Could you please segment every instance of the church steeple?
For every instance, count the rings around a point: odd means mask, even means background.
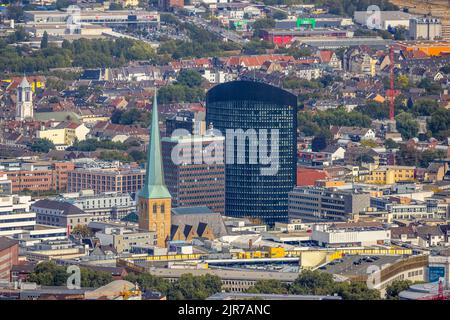
[[[157,247],[166,247],[168,241],[170,237],[171,221],[171,196],[164,182],[164,178],[159,127],[156,89],[155,91],[152,112],[152,120],[150,130],[150,140],[147,152],[147,161],[145,181],[142,190],[138,193],[137,206],[138,204],[139,228],[145,230],[155,232],[157,237]]]
[[[152,112],[152,120],[150,130],[150,140],[147,152],[147,161],[145,183],[139,195],[141,197],[149,199],[172,198],[164,182],[164,177],[162,161],[161,148],[158,114],[157,98],[156,89],[155,90]]]
[[[16,120],[20,120],[31,119],[33,118],[33,109],[32,88],[27,79],[25,75],[24,76],[20,83],[17,87],[16,91],[17,95],[16,110]]]

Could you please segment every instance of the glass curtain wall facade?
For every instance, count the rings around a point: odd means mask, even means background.
[[[227,155],[225,168],[225,212],[226,216],[253,218],[273,226],[274,222],[286,222],[288,218],[288,193],[293,190],[296,180],[296,170],[297,148],[296,138],[297,118],[297,100],[296,96],[282,89],[266,84],[258,82],[238,80],[222,84],[214,87],[207,93],[206,104],[207,108],[206,119],[207,125],[211,124],[223,134],[226,138],[225,148],[229,148],[231,142],[226,129],[237,130],[241,129],[245,136],[245,140],[232,137],[234,153],[234,159],[228,159],[230,150],[224,150]],[[262,161],[259,154],[262,139],[267,141],[269,158],[277,155],[278,169],[273,175],[263,175],[261,169],[271,167]],[[273,130],[278,130],[278,155],[271,154],[273,141]],[[249,129],[254,129],[258,138],[258,144],[257,149],[252,148],[249,143],[251,137]],[[238,144],[244,143],[245,150],[243,154],[238,154]],[[267,131],[268,139],[263,139],[263,128]],[[256,157],[256,164],[250,164],[250,157]]]

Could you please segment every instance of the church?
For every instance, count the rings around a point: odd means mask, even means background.
[[[17,88],[16,119],[16,120],[20,121],[28,119],[33,119],[33,96],[32,87],[25,76],[24,76],[21,82]]]
[[[206,207],[172,208],[172,198],[165,184],[162,160],[160,135],[158,115],[157,97],[155,92],[152,109],[152,118],[150,130],[150,141],[147,151],[147,155],[146,174],[143,188],[138,192],[137,208],[139,228],[146,231],[156,232],[158,247],[167,247],[169,241],[185,241],[189,242],[196,238],[200,238],[213,239],[227,234],[224,222],[221,215],[210,210]]]

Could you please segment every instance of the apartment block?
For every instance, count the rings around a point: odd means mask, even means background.
[[[370,170],[369,174],[364,178],[364,183],[375,184],[392,184],[400,182],[414,181],[415,177],[415,167],[403,166],[380,166],[380,167]]]

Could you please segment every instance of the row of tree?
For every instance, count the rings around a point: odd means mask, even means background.
[[[48,35],[42,39],[40,50],[32,50],[26,46],[22,46],[12,47],[7,44],[27,40],[27,35],[21,27],[5,40],[0,40],[0,72],[27,72],[46,71],[52,68],[81,67],[85,68],[108,67],[114,67],[121,66],[129,61],[136,60],[145,60],[156,61],[157,57],[156,53],[151,46],[141,41],[136,41],[131,39],[121,38],[114,40],[97,40],[81,39],[71,42],[64,40],[61,48],[48,44]]]

